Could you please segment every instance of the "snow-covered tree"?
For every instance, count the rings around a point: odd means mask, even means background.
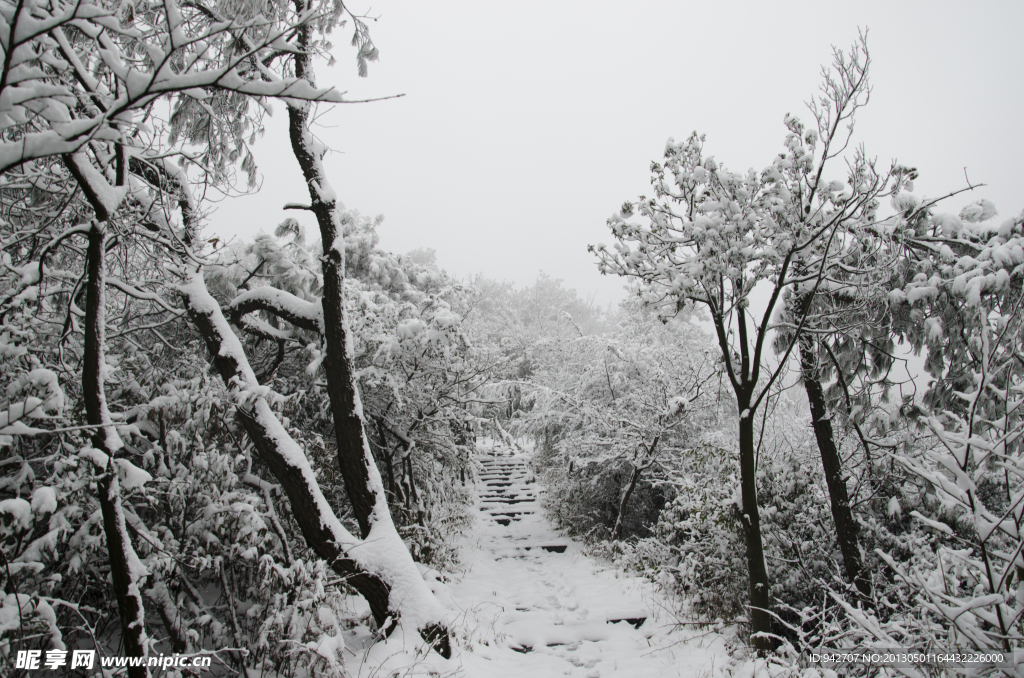
[[[1022,642],[1020,593],[1024,571],[1020,533],[1024,494],[1021,471],[1024,428],[1024,362],[1021,351],[1024,316],[1024,229],[1021,217],[1006,219],[999,227],[986,223],[996,214],[994,206],[984,199],[966,207],[959,216],[935,213],[932,202],[903,193],[900,224],[905,234],[904,260],[889,292],[894,332],[910,346],[926,352],[925,368],[933,379],[928,390],[902,410],[917,426],[913,444],[894,449],[893,456],[936,502],[915,507],[911,514],[936,535],[935,552],[905,563],[886,552],[879,552],[900,579],[920,595],[919,604],[947,626],[949,640],[962,648],[1011,650]]]
[[[469,444],[464,434],[474,419],[465,404],[482,385],[482,370],[473,357],[460,317],[476,295],[472,289],[456,283],[441,271],[380,250],[377,246],[376,222],[346,211],[344,231],[346,259],[346,302],[352,325],[354,363],[368,423],[368,431],[393,516],[423,558],[428,550],[445,549],[433,529],[432,513],[459,507],[456,498],[468,467]],[[323,360],[318,329],[295,313],[277,310],[288,321],[260,308],[268,299],[283,300],[287,294],[318,304],[322,290],[315,263],[320,255],[320,243],[307,244],[300,222],[290,219],[279,226],[276,237],[261,234],[253,242],[224,253],[219,264],[208,268],[208,279],[235,326],[244,333],[261,384],[272,380],[278,390],[305,393],[290,419],[325,439],[334,433],[319,370]]]
[[[695,134],[680,143],[668,141],[663,162],[652,164],[653,197],[626,204],[608,223],[617,241],[614,247],[595,246],[602,272],[626,276],[639,282],[642,299],[669,317],[695,304],[709,311],[722,363],[736,401],[742,510],[750,585],[750,626],[754,645],[762,651],[771,646],[770,584],[767,577],[757,503],[755,423],[761,408],[788,367],[788,361],[808,323],[814,296],[842,282],[840,272],[860,242],[859,231],[873,225],[880,199],[898,189],[904,173],[897,167],[881,172],[861,148],[852,153],[845,182],[826,177],[826,170],[845,156],[855,113],[868,100],[868,56],[863,36],[847,54],[836,50],[831,71],[825,69],[821,95],[809,105],[814,122],[809,126],[787,114],[785,148],[765,170],[732,173],[704,154],[704,138]],[[785,329],[791,338],[773,365],[769,353],[774,331]],[[776,318],[785,294],[793,294],[800,303],[789,303],[786,314]],[[848,560],[860,560],[854,548]],[[829,473],[840,483],[842,473]]]
[[[0,3],[0,39],[5,57],[0,82],[3,101],[0,145],[3,209],[3,359],[10,364],[9,403],[0,443],[18,454],[3,487],[15,498],[39,495],[40,517],[52,514],[50,535],[30,552],[13,552],[10,557],[44,559],[46,544],[57,550],[82,539],[95,547],[90,531],[102,524],[126,655],[143,656],[163,639],[153,636],[144,598],[150,598],[175,649],[199,638],[185,631],[196,620],[173,614],[172,597],[190,589],[183,578],[162,573],[151,552],[150,516],[137,505],[157,470],[171,468],[163,416],[159,413],[159,457],[148,457],[136,446],[154,445],[152,426],[124,428],[131,406],[167,385],[158,376],[146,381],[136,372],[117,382],[117,403],[111,408],[113,365],[131,355],[134,365],[158,364],[157,349],[179,350],[187,333],[180,321],[189,311],[211,346],[229,346],[228,388],[242,395],[232,404],[281,487],[289,491],[291,513],[310,547],[371,601],[378,624],[385,628],[401,614],[447,653],[447,637],[438,607],[393,527],[364,441],[351,497],[366,534],[372,522],[382,524],[372,540],[380,548],[357,563],[345,553],[364,542],[345,531],[323,496],[308,460],[268,403],[282,401],[252,373],[238,340],[202,284],[201,206],[193,197],[203,185],[230,191],[237,166],[252,179],[255,169],[247,146],[272,98],[282,99],[290,109],[308,111],[308,101],[341,102],[339,93],[311,85],[312,59],[328,50],[327,34],[345,20],[352,21],[361,74],[376,54],[363,22],[340,3],[178,3],[170,1],[145,6],[103,3]],[[92,512],[79,490],[69,493],[59,473],[72,463],[85,487],[94,482],[103,520],[78,523]],[[341,383],[338,431],[360,418],[354,385]],[[54,619],[40,599],[14,597],[19,620],[34,614],[52,627]],[[264,508],[269,523],[280,528],[265,481],[258,481],[249,501]],[[309,332],[325,333],[320,313],[307,303],[293,319]],[[345,364],[344,343],[330,326],[326,364]],[[84,418],[67,406],[64,388],[85,404]],[[231,573],[221,569],[220,594],[231,601]],[[341,289],[337,284],[328,311],[341,313]],[[79,628],[97,640],[92,611]],[[289,559],[287,538],[282,535],[275,557]],[[48,587],[30,576],[27,590],[44,592]],[[42,529],[44,522],[23,521],[18,502],[20,527]],[[245,458],[253,447],[235,440],[235,449]],[[53,512],[47,486],[58,503],[73,502]],[[21,624],[21,643],[37,639]],[[20,568],[20,578],[40,570]],[[60,647],[60,632],[47,635]],[[231,620],[239,634],[233,601]],[[85,577],[91,590],[101,583]],[[86,465],[75,463],[75,449]],[[145,666],[128,672],[145,675]]]

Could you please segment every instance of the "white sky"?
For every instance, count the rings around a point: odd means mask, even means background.
[[[1024,208],[1024,54],[1022,2],[688,2],[520,1],[513,3],[392,0],[352,0],[377,18],[370,30],[382,55],[366,79],[357,78],[348,28],[335,36],[338,65],[319,67],[319,85],[333,84],[354,99],[405,93],[404,99],[338,107],[323,113],[317,135],[334,150],[326,159],[331,182],[345,205],[366,214],[386,216],[380,231],[383,248],[400,253],[427,246],[436,249],[440,266],[460,277],[480,272],[495,279],[530,285],[542,270],[602,304],[621,297],[622,280],[600,277],[586,245],[611,240],[604,222],[624,201],[649,191],[649,162],[660,159],[667,137],[684,138],[694,129],[707,134],[706,152],[735,171],[767,166],[782,147],[784,113],[793,112],[808,120],[803,103],[817,90],[821,65],[831,61],[831,45],[848,48],[860,27],[868,27],[874,92],[858,121],[856,138],[885,165],[892,157],[921,171],[916,193],[934,196],[965,186],[964,167],[973,183],[988,184],[970,196],[951,200],[945,212],[983,196],[994,201],[1005,218]],[[209,234],[247,238],[272,229],[286,216],[296,216],[316,233],[308,213],[280,211],[285,203],[309,200],[286,140],[287,119],[280,104],[256,150],[264,183],[256,195],[223,201],[210,221]],[[832,178],[845,179],[843,168],[836,166]]]

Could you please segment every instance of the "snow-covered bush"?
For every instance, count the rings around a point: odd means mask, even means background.
[[[661,512],[652,538],[640,542],[627,551],[626,562],[647,574],[665,588],[679,595],[698,616],[710,620],[733,620],[743,616],[746,584],[743,538],[735,507],[738,469],[730,449],[719,447],[709,441],[685,452],[682,473],[674,473],[671,482],[676,497]]]
[[[118,461],[129,531],[138,538],[137,553],[148,575],[144,594],[155,618],[161,619],[165,630],[152,641],[165,653],[245,647],[254,654],[249,662],[267,660],[272,666],[316,666],[324,660],[309,648],[294,644],[296,629],[308,635],[308,623],[294,624],[287,635],[271,627],[311,605],[334,606],[339,619],[359,620],[347,597],[339,598],[322,564],[309,563],[305,547],[288,536],[296,531],[275,507],[280,491],[252,473],[250,457],[235,444],[237,428],[224,409],[222,387],[205,377],[205,364],[194,349],[183,353],[126,351],[119,363],[121,388],[112,390],[112,401],[124,404],[122,434],[131,453]],[[7,586],[20,592],[5,599],[0,645],[6,663],[16,648],[93,646],[105,655],[118,653],[119,634],[111,613],[104,577],[106,556],[99,512],[91,485],[97,476],[77,430],[49,436],[16,437],[6,443],[2,482],[0,521]],[[225,652],[217,656],[222,663],[235,664],[241,656]],[[13,380],[21,389],[26,380]]]
[[[667,327],[631,303],[623,306],[617,318],[620,330],[599,335],[562,336],[536,342],[527,353],[531,373],[528,380],[510,380],[518,389],[519,403],[506,422],[512,434],[532,437],[539,452],[535,460],[548,485],[546,502],[553,515],[574,533],[614,539],[626,536],[646,536],[672,491],[660,483],[682,449],[718,416],[713,394],[716,374],[699,329],[681,320]]]
[[[556,465],[540,465],[545,469],[542,476],[545,489],[544,504],[552,519],[571,534],[584,537],[595,543],[610,539],[618,516],[622,495],[629,483],[632,467],[624,460],[585,461],[580,460],[573,463],[572,471],[563,462]],[[636,486],[622,515],[622,537],[648,537],[672,491],[671,487],[656,485],[648,481],[639,481]]]
[[[80,305],[84,303],[81,250],[55,246],[40,277],[31,246],[15,240],[3,253],[2,416],[0,427],[0,540],[3,585],[16,593],[3,599],[0,615],[0,652],[7,663],[18,649],[92,646],[105,655],[123,652],[117,606],[111,606],[106,522],[97,498],[114,471],[126,537],[139,563],[137,592],[143,604],[145,652],[212,652],[222,664],[298,672],[341,669],[343,648],[358,649],[375,633],[366,606],[302,537],[283,488],[260,462],[237,419],[235,397],[210,376],[205,349],[180,316],[174,293],[174,253],[162,247],[127,247],[105,265],[108,282],[105,310],[118,318],[103,343],[106,407],[122,446],[110,467],[107,454],[95,448],[82,411]],[[459,473],[468,460],[468,446],[455,444],[457,424],[466,418],[458,399],[473,388],[472,379],[452,378],[467,360],[453,305],[470,292],[449,284],[441,273],[405,269],[418,279],[415,286],[395,279],[404,274],[400,259],[375,250],[372,257],[391,263],[395,275],[387,282],[374,279],[373,261],[365,264],[367,278],[352,280],[350,298],[360,319],[357,343],[367,398],[393,425],[418,420],[417,431],[399,434],[414,442],[407,461],[418,494],[402,528],[414,553],[434,567],[450,567],[456,558],[452,542],[467,514]],[[246,326],[289,337],[302,337],[260,318],[240,328],[285,431],[306,450],[307,460],[338,507],[346,505],[335,457],[325,442],[333,431],[326,398],[307,365],[318,360],[316,347],[283,350],[276,339],[247,334]],[[286,292],[315,300],[319,281],[308,265],[318,256],[292,242],[267,237],[224,265],[206,262],[226,304],[240,291],[229,289],[235,268],[247,258],[265,258],[255,290],[278,284]],[[402,380],[400,357],[427,354],[431,371]],[[425,326],[402,347],[401,322],[419,319]],[[354,217],[354,237],[372,240],[372,229]],[[371,254],[354,242],[352,255],[366,260]],[[63,223],[56,219],[48,236],[60,239]],[[429,381],[459,385],[447,393]],[[434,396],[444,400],[435,412],[428,411]],[[64,213],[73,220],[80,204]],[[137,215],[126,207],[125,222]]]

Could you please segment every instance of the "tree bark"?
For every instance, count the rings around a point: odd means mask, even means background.
[[[842,462],[836,446],[823,388],[817,377],[813,339],[804,334],[799,340],[800,361],[802,376],[809,403],[813,427],[823,466],[831,503],[831,508],[836,530],[837,540],[842,554],[847,578],[857,589],[866,602],[871,599],[871,586],[863,566],[858,540],[858,525],[852,514],[846,483],[842,471]]]
[[[327,527],[331,520],[324,520],[320,510],[321,503],[315,495],[317,488],[310,487],[301,467],[291,462],[286,451],[281,449],[278,439],[279,432],[273,431],[256,415],[255,408],[266,403],[237,408],[238,418],[261,459],[284,490],[296,521],[308,546],[361,594],[367,601],[376,622],[381,629],[391,614],[388,607],[389,591],[387,586],[380,578],[365,572],[355,561],[344,557],[335,534]],[[190,297],[185,297],[190,319],[199,332],[213,357],[214,367],[228,386],[245,381],[244,368],[230,351],[221,350],[225,340],[213,316],[218,311],[201,309]]]
[[[378,628],[388,630],[388,618],[397,619],[397,610],[390,610],[390,588],[379,576],[365,571],[355,560],[345,557],[333,534],[325,525],[318,507],[318,501],[305,479],[301,469],[288,462],[287,456],[278,449],[275,435],[252,412],[240,407],[238,411],[239,419],[262,461],[270,470],[288,497],[293,515],[308,546],[338,574],[367,600]]]
[[[342,222],[337,200],[324,173],[321,157],[325,150],[315,142],[308,128],[310,105],[306,103],[289,104],[289,134],[293,153],[300,166],[310,194],[311,208],[318,222],[323,250],[321,261],[323,281],[322,301],[325,354],[323,365],[335,428],[338,463],[351,504],[363,538],[368,537],[374,520],[391,519],[385,515],[374,515],[374,509],[379,504],[386,507],[386,499],[378,494],[373,477],[379,478],[364,432],[362,410],[355,384],[349,333],[344,311],[344,248]],[[296,58],[296,75],[314,83],[308,56]],[[299,29],[301,45],[304,41],[301,33],[310,29],[305,26]],[[297,3],[305,8],[303,0]]]
[[[382,480],[373,458],[365,432],[364,417],[354,375],[353,341],[346,321],[344,303],[344,246],[342,220],[337,198],[329,183],[321,160],[327,149],[315,141],[309,129],[311,103],[291,101],[288,106],[289,134],[293,153],[302,171],[310,197],[310,208],[318,221],[323,251],[321,261],[323,284],[321,300],[323,312],[324,359],[323,366],[335,428],[339,467],[363,540],[372,536],[393,541],[395,547],[405,548],[392,521]],[[311,24],[305,23],[297,29],[296,42],[300,50],[293,55],[296,76],[315,86],[311,57],[313,53]],[[446,626],[439,618],[418,630],[444,657],[450,656],[450,643]],[[293,0],[297,11],[303,13],[310,8],[309,0]],[[408,576],[420,576],[410,558],[411,571]]]
[[[388,485],[388,491],[394,504],[399,508],[404,499],[401,494],[401,490],[395,481],[394,468],[394,452],[388,443],[386,431],[379,417],[376,422],[381,452],[384,458]]]
[[[95,221],[88,235],[86,308],[82,387],[87,423],[98,427],[92,441],[93,447],[109,455],[106,468],[98,483],[98,494],[111,571],[111,578],[117,604],[125,655],[132,657],[146,657],[145,610],[141,592],[147,572],[139,561],[129,538],[121,503],[121,496],[114,454],[123,446],[110,419],[106,404],[102,371],[105,359],[105,230],[103,222]],[[129,666],[126,671],[131,678],[142,678],[149,675],[147,667]]]
[[[749,579],[749,592],[750,604],[749,615],[752,646],[762,655],[770,651],[774,645],[771,635],[770,590],[764,555],[757,500],[754,431],[753,417],[749,409],[749,402],[739,398],[740,415],[739,436],[742,505],[739,509],[744,532]]]
[[[620,500],[616,520],[611,535],[611,540],[618,540],[621,534],[624,512],[627,504],[637,484],[641,474],[640,466],[634,464],[630,476],[627,486]]]

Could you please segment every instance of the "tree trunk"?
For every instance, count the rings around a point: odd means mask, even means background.
[[[411,456],[411,451],[407,451],[405,458],[407,472],[409,495],[411,500],[410,507],[410,515],[415,514],[416,521],[422,528],[426,526],[424,509],[419,497],[416,487],[413,472],[413,468]]]
[[[320,158],[326,150],[315,142],[308,128],[310,105],[306,103],[289,104],[289,131],[292,150],[300,166],[310,194],[311,208],[318,222],[324,252],[321,258],[323,281],[322,301],[325,354],[323,366],[335,429],[339,468],[363,539],[369,535],[373,521],[386,518],[383,514],[373,515],[377,504],[386,506],[382,485],[364,433],[362,410],[354,379],[352,349],[344,307],[344,247],[341,215],[336,198],[327,180]],[[297,75],[314,82],[307,60],[296,58]]]
[[[620,501],[616,520],[610,537],[614,540],[618,540],[621,534],[624,513],[627,504],[636,486],[641,475],[641,470],[639,466],[634,463],[631,473],[629,481]]]
[[[832,513],[839,545],[843,558],[847,579],[854,584],[866,602],[870,600],[871,589],[867,574],[864,570],[858,540],[858,526],[852,514],[845,480],[842,471],[842,462],[836,446],[822,386],[817,377],[813,341],[811,337],[804,335],[799,340],[800,359],[802,376],[809,403],[813,426],[824,470],[825,477],[830,496]]]
[[[341,215],[337,198],[327,179],[321,158],[327,149],[315,141],[308,127],[311,103],[291,101],[288,106],[290,143],[304,177],[310,197],[310,209],[318,221],[323,251],[321,262],[323,282],[322,302],[325,357],[323,365],[335,428],[339,467],[363,539],[371,537],[388,540],[393,548],[402,548],[408,553],[392,521],[381,477],[372,456],[365,430],[363,413],[354,375],[353,339],[349,334],[344,305],[344,245]],[[314,50],[311,25],[307,23],[298,28],[296,42],[300,50],[293,56],[296,76],[316,85],[311,60]],[[450,653],[448,630],[439,617],[418,630],[426,637],[430,635],[433,646],[446,658]],[[309,0],[292,0],[301,14],[311,7]],[[410,558],[410,569],[404,576],[418,577],[428,591]]]
[[[757,500],[754,432],[753,417],[748,408],[749,404],[740,400],[739,437],[742,505],[740,511],[746,546],[749,581],[751,644],[761,656],[768,652],[776,645],[771,635],[771,616],[768,611],[770,603],[770,590],[764,555]]]
[[[337,538],[325,524],[321,510],[327,500],[317,495],[319,488],[312,488],[302,468],[292,463],[287,454],[280,449],[278,435],[256,412],[238,408],[239,418],[261,460],[270,470],[288,497],[293,516],[298,524],[306,542],[317,555],[327,563],[367,600],[379,629],[388,630],[388,618],[395,618],[398,610],[392,611],[389,605],[390,590],[387,584],[378,576],[368,572],[356,561],[347,557],[339,546]]]
[[[379,417],[376,422],[377,426],[378,435],[381,442],[381,452],[385,460],[388,486],[388,491],[395,506],[400,509],[401,504],[404,499],[401,493],[401,489],[396,483],[394,472],[394,452],[388,443],[386,431]]]
[[[106,468],[98,483],[98,494],[107,546],[113,587],[117,604],[125,655],[132,657],[146,657],[145,612],[141,593],[147,572],[135,553],[128,534],[123,511],[114,455],[123,445],[113,426],[106,406],[103,373],[105,342],[105,231],[103,222],[94,222],[88,234],[86,308],[82,387],[88,425],[98,426],[92,442],[94,447],[108,455]],[[130,678],[142,678],[149,675],[148,667],[127,667]]]
[[[242,387],[237,396],[246,397],[246,403],[237,407],[240,420],[259,456],[285,491],[295,519],[308,546],[366,599],[379,628],[390,631],[401,612],[398,602],[414,605],[418,614],[417,627],[421,635],[444,657],[450,657],[450,644],[438,605],[390,522],[392,531],[379,540],[359,541],[345,530],[320,489],[313,471],[303,451],[282,426],[263,397],[252,392],[258,385],[237,338],[231,330],[215,300],[208,294],[200,274],[195,274],[188,284],[181,288],[190,318],[213,356],[214,366],[228,387]]]
[[[622,496],[618,510],[618,514],[612,531],[611,538],[615,540],[619,539],[621,534],[623,518],[626,506],[637,485],[642,473],[643,468],[652,460],[661,436],[659,435],[654,438],[649,448],[646,449],[642,458],[634,461],[630,479],[625,491]]]

